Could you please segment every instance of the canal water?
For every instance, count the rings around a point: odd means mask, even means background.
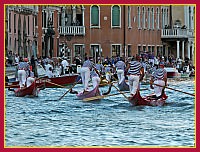
[[[60,100],[57,100],[69,89],[61,88],[46,88],[48,89],[41,90],[38,97],[34,98],[26,97],[15,97],[13,92],[6,90],[5,103],[5,143],[6,147],[25,147],[29,146],[40,147],[55,147],[59,146],[66,147],[88,147],[92,146],[96,147],[100,146],[111,147],[153,147],[157,146],[178,147],[193,147],[195,144],[195,98],[187,94],[168,89],[166,89],[166,93],[168,96],[165,106],[159,107],[141,106],[133,107],[122,95],[118,95],[107,98],[100,101],[86,102],[76,99],[76,95],[68,93],[65,97]],[[195,83],[194,79],[187,79],[183,80],[169,80],[168,87],[184,91],[184,92],[195,93]],[[141,90],[141,95],[148,95],[152,90]],[[73,89],[78,90],[82,90],[82,85],[79,84]],[[109,87],[100,88],[102,92],[106,92]],[[117,90],[113,86],[111,93],[117,93]],[[149,88],[149,85],[141,85],[141,88]]]

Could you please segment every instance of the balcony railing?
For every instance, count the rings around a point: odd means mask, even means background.
[[[85,26],[60,26],[58,29],[60,35],[75,35],[73,36],[78,35],[85,35]]]
[[[194,37],[194,30],[188,29],[182,29],[178,28],[176,29],[162,29],[161,34],[161,38],[185,38]]]

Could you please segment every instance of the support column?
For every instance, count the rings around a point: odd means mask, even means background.
[[[190,58],[190,42],[188,40],[188,58]]]
[[[66,7],[62,7],[61,18],[61,26],[65,26],[65,13]]]
[[[82,6],[82,23],[83,25],[81,26],[85,26],[85,21],[84,23],[85,16],[84,18],[85,14],[84,16],[85,12],[85,8],[86,7]]]
[[[76,6],[72,6],[72,12],[73,16],[72,14],[73,18],[73,22],[75,25],[76,21]]]
[[[180,56],[179,54],[180,50],[180,44],[179,46],[180,41],[177,41],[177,58],[181,57]]]
[[[192,56],[190,60],[192,60],[194,65],[194,44],[193,42],[192,44]]]
[[[184,41],[182,41],[182,59],[186,58],[184,56],[185,53],[184,52]]]

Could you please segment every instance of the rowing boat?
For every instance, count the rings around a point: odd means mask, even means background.
[[[14,89],[15,96],[18,97],[23,97],[28,95],[29,96],[35,97],[38,96],[39,91],[40,89],[36,86],[36,82],[35,81],[28,87],[22,88],[18,88]]]
[[[122,83],[118,83],[118,87],[120,91],[129,91],[129,85],[126,83],[125,78],[120,82]]]
[[[88,98],[96,96],[99,96],[100,94],[99,86],[96,86],[93,90],[84,92],[81,92],[77,94],[78,99],[83,100],[84,98]]]
[[[41,83],[45,83],[45,87],[48,88],[54,88],[59,87],[53,84],[55,84],[59,85],[64,86],[71,84],[74,84],[72,83],[76,82],[76,80],[78,76],[77,74],[65,74],[67,75],[62,75],[58,77],[46,78],[48,77],[44,78],[41,78],[37,79],[36,84],[37,86],[43,84]],[[49,82],[51,83],[48,83]]]
[[[152,98],[153,94],[147,96],[141,97],[140,92],[139,94],[139,90],[135,95],[136,96],[130,97],[128,98],[129,102],[134,106],[144,105],[149,106],[162,106],[164,105],[166,100],[168,97],[164,92],[164,95],[160,98],[158,99]]]

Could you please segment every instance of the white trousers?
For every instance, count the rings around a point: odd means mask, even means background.
[[[29,87],[35,80],[36,79],[32,77],[28,77],[27,80],[27,87]]]
[[[88,87],[88,85],[90,77],[90,69],[87,67],[82,67],[80,71],[81,75],[82,83],[84,87],[84,89],[87,89]]]
[[[139,76],[135,75],[129,75],[128,78],[130,92],[131,95],[132,93],[133,97],[136,93],[136,92],[139,88]]]
[[[20,88],[25,86],[26,80],[26,74],[25,70],[18,70],[18,77]]]
[[[100,84],[100,78],[98,77],[92,77],[92,81],[93,87],[94,88],[98,85]]]
[[[154,83],[155,84],[161,85],[159,86],[155,85],[154,86],[154,92],[157,97],[159,97],[162,93],[163,87],[160,87],[160,86],[165,86],[165,81],[161,80],[155,80]]]
[[[117,70],[117,75],[119,83],[121,83],[121,82],[124,78],[124,71],[122,70]]]
[[[109,81],[111,80],[111,74],[107,72],[106,75],[106,80]]]

